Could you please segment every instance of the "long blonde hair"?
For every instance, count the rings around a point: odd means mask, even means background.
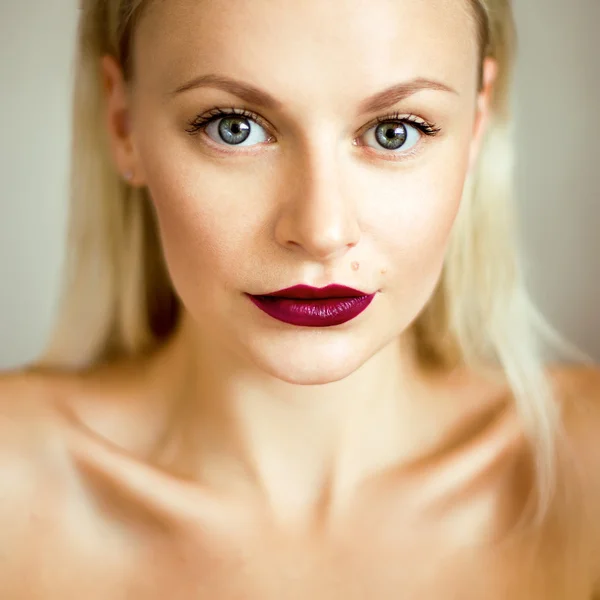
[[[510,0],[468,0],[478,25],[481,58],[492,57],[498,62],[498,76],[492,101],[492,117],[475,170],[467,180],[460,210],[453,230],[443,272],[433,296],[412,326],[421,362],[447,367],[461,364],[478,371],[497,364],[508,382],[537,457],[538,507],[547,506],[554,488],[556,439],[559,426],[557,404],[545,372],[542,341],[552,341],[567,347],[534,307],[525,289],[515,234],[512,197],[511,88],[516,40]],[[150,0],[80,0],[73,124],[71,213],[67,275],[60,313],[53,339],[40,364],[57,368],[80,368],[116,358],[150,352],[174,330],[180,305],[167,275],[147,191],[125,184],[111,161],[106,130],[102,117],[104,100],[99,59],[107,53],[118,58],[127,78],[132,78],[131,47],[136,24]]]

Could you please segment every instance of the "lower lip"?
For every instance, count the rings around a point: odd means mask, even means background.
[[[255,296],[249,295],[250,300],[260,309],[271,317],[288,324],[307,327],[328,327],[343,324],[357,317],[368,307],[374,298],[375,294],[357,297],[310,299],[303,300],[268,296]]]

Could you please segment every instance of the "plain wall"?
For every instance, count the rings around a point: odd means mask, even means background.
[[[521,233],[526,251],[529,281],[535,300],[554,324],[582,348],[600,360],[600,93],[600,35],[600,0],[517,0],[515,7],[520,39],[520,51],[515,102],[518,134],[517,190],[522,218]],[[48,336],[57,303],[66,221],[72,63],[78,0],[0,0],[0,245],[0,368],[15,367],[35,358]]]
[[[71,66],[74,47],[78,0],[0,0],[0,182],[0,368],[16,366],[36,357],[48,335],[57,302],[61,264],[63,258],[68,187],[68,166],[72,72]]]
[[[553,324],[598,361],[600,357],[600,69],[600,0],[517,0],[514,5],[520,38],[520,53],[516,85],[516,113],[518,137],[517,190],[522,223],[521,232],[529,268],[530,286],[538,303]]]

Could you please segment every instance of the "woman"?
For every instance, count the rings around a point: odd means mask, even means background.
[[[540,338],[550,332],[526,296],[511,235],[509,99],[514,40],[509,0],[244,1],[240,0],[81,0],[76,82],[73,161],[72,258],[62,314],[50,351],[39,365],[3,379],[1,390],[1,598],[253,599],[416,598],[590,600],[600,592],[600,464],[596,439],[600,430],[600,377],[594,368],[548,367],[542,359]]]

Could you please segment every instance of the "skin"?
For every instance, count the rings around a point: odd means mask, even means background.
[[[426,372],[417,365],[408,328],[429,299],[438,279],[467,174],[474,163],[488,119],[497,65],[489,58],[483,66],[484,86],[480,89],[475,22],[462,2],[395,0],[328,2],[317,1],[172,0],[153,3],[141,19],[134,43],[135,78],[127,84],[113,58],[102,59],[107,104],[106,123],[116,168],[131,173],[130,183],[149,190],[170,275],[185,310],[175,335],[151,357],[108,365],[74,375],[27,373],[0,381],[3,488],[11,491],[0,505],[0,523],[12,550],[4,552],[0,596],[14,598],[203,598],[455,598],[591,600],[600,569],[596,506],[600,504],[600,458],[593,445],[600,426],[600,376],[596,371],[557,369],[550,376],[564,404],[565,426],[576,468],[562,468],[560,481],[569,489],[584,485],[574,505],[559,493],[541,529],[515,529],[533,486],[531,457],[505,381],[457,370],[450,373]],[[345,325],[320,329],[287,326],[261,313],[244,295],[270,292],[300,283],[321,287],[335,282],[378,294],[366,313]],[[212,134],[186,132],[192,120],[214,107],[246,109],[259,115],[247,146],[227,147],[213,123]],[[408,126],[411,149],[392,152],[379,146],[373,134],[377,119],[397,112],[436,124],[439,134],[429,137]],[[235,78],[269,93],[276,101],[266,107],[211,86],[175,91],[208,72]],[[366,99],[390,85],[424,78],[454,90],[420,89],[391,106],[361,112]]]

